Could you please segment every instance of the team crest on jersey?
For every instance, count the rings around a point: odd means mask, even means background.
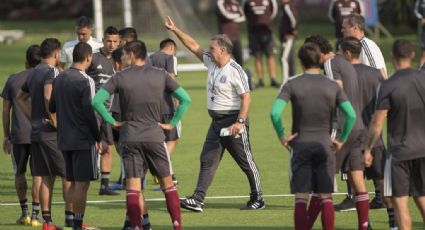
[[[100,63],[97,67],[97,69],[103,69],[102,65]]]
[[[225,75],[223,75],[221,76],[219,81],[221,82],[219,83],[225,83],[227,79],[227,76]]]

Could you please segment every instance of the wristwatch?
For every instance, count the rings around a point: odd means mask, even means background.
[[[245,119],[241,117],[240,116],[237,120],[237,123],[244,124],[245,123]]]

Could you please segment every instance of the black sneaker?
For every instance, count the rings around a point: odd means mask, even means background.
[[[178,185],[178,181],[175,175],[176,174],[172,174],[172,181],[175,187],[176,186]]]
[[[99,193],[99,195],[119,195],[119,193],[114,191],[111,188],[107,187],[103,187],[105,188],[100,188]]]
[[[249,201],[247,202],[246,206],[241,207],[240,210],[255,210],[264,209],[265,207],[265,203],[263,199],[259,199],[256,197],[251,197]]]
[[[352,211],[356,210],[355,203],[353,199],[349,196],[345,196],[347,197],[339,204],[335,205],[334,206],[335,211],[342,211],[340,212],[348,211]]]
[[[386,206],[382,200],[383,199],[377,198],[379,197],[374,197],[370,203],[369,204],[369,209],[382,209],[386,208]]]
[[[180,200],[180,204],[181,208],[183,208],[191,211],[198,212],[202,212],[203,210],[204,203],[198,200],[192,196],[193,197],[188,197],[185,199]]]
[[[279,82],[275,82],[277,81],[273,79],[271,81],[271,87],[274,87],[277,88],[281,86],[277,83]]]
[[[256,88],[260,88],[265,86],[264,83],[264,82],[261,78],[258,82],[258,85],[257,83]]]

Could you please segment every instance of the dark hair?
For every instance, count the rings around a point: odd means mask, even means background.
[[[119,29],[119,34],[122,39],[126,39],[128,42],[132,41],[136,41],[138,38],[136,29],[132,27],[127,27],[120,30]]]
[[[75,27],[78,29],[84,28],[88,28],[93,29],[93,23],[91,19],[85,16],[82,16],[78,18],[76,22],[75,20]]]
[[[133,53],[135,57],[140,59],[145,60],[147,51],[146,52],[146,47],[144,42],[139,40],[135,40],[137,41],[132,41],[126,44],[123,48],[126,53]]]
[[[330,44],[328,40],[327,40],[323,37],[319,35],[311,35],[305,39],[304,43],[310,42],[316,44],[319,48],[321,52],[321,53],[325,54],[329,53],[333,51],[332,45]]]
[[[26,54],[26,60],[29,67],[34,67],[38,65],[41,61],[40,50],[40,46],[38,45],[32,45],[27,49]]]
[[[359,14],[355,13],[351,14],[345,19],[350,26],[357,26],[359,30],[364,31],[365,29],[365,21],[364,17]]]
[[[359,58],[361,52],[362,46],[360,40],[356,39],[358,38],[353,37],[349,36],[351,37],[346,37],[341,40],[339,44],[340,49],[344,52],[347,51],[349,51],[354,58]]]
[[[121,59],[123,51],[123,49],[124,48],[120,47],[116,49],[112,52],[112,57],[113,61],[121,63]]]
[[[55,38],[47,38],[41,43],[40,48],[40,56],[43,58],[47,58],[51,56],[56,50],[61,49],[61,44],[59,40]]]
[[[227,52],[227,53],[231,54],[233,49],[233,45],[232,42],[229,37],[225,34],[219,34],[215,36],[210,40],[215,41],[217,41],[217,44],[221,47],[225,48]]]
[[[304,68],[319,67],[320,67],[321,63],[321,52],[318,45],[314,43],[310,42],[305,42],[300,48],[298,54],[298,56]]]
[[[80,42],[74,47],[73,54],[73,62],[77,63],[82,62],[89,56],[92,54],[92,49],[90,45],[84,42]]]
[[[167,38],[163,40],[160,43],[160,49],[162,49],[170,45],[174,45],[172,46],[177,47],[176,43],[175,42],[175,41],[170,38]]]
[[[112,26],[108,26],[105,30],[104,32],[104,36],[109,35],[119,35],[119,32],[117,28]]]
[[[398,60],[403,59],[410,59],[413,57],[414,51],[414,45],[410,41],[403,39],[399,39],[395,41],[392,47],[392,54],[394,58]]]

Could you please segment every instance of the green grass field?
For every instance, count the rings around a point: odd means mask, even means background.
[[[266,209],[258,211],[240,211],[239,207],[246,203],[249,190],[247,179],[229,155],[225,153],[212,185],[209,190],[204,213],[194,213],[182,210],[182,220],[184,229],[222,230],[264,230],[293,229],[293,197],[284,195],[289,193],[288,162],[288,153],[279,143],[270,122],[269,112],[272,103],[278,92],[273,88],[264,88],[253,91],[250,113],[250,127],[251,141],[254,157],[259,167],[265,195]],[[199,167],[199,156],[210,120],[206,108],[205,90],[206,72],[185,73],[181,72],[178,80],[189,93],[192,99],[192,106],[183,121],[183,133],[173,158],[173,166],[180,183],[178,187],[181,198],[192,193],[197,179]],[[3,85],[9,74],[22,70],[24,66],[24,51],[28,45],[41,42],[45,37],[57,37],[63,42],[73,36],[71,31],[63,28],[72,28],[72,21],[47,22],[0,22],[1,29],[23,28],[29,33],[25,38],[10,46],[0,44],[0,85]],[[118,196],[112,197],[98,196],[99,181],[94,181],[91,186],[88,197],[89,203],[85,215],[85,223],[105,229],[121,229],[125,212],[125,191]],[[20,212],[14,188],[14,179],[9,155],[0,154],[0,230],[29,229],[31,228],[18,226],[14,223]],[[163,197],[163,193],[152,191],[159,186],[153,184],[150,176],[145,194],[148,201],[150,217],[154,230],[171,229],[171,222],[163,200],[156,200]],[[317,33],[330,38],[334,35],[331,25],[314,22],[301,27],[301,34],[296,46],[297,48],[307,35]],[[357,229],[357,212],[347,212],[345,213],[336,213],[336,229]],[[372,210],[369,215],[374,229],[388,229],[386,212]],[[52,208],[54,221],[61,226],[64,220],[64,204],[55,204]],[[389,61],[389,53],[391,41],[383,40],[380,44],[386,57],[388,71],[392,74],[392,68]],[[415,229],[424,229],[422,221],[412,201],[411,207]],[[119,166],[118,155],[114,154],[114,163],[112,175],[112,182],[119,176]],[[61,187],[58,180],[55,187],[53,202],[62,202]],[[397,30],[406,38],[415,39],[415,31],[405,30]],[[289,107],[283,116],[288,131],[291,126]],[[155,47],[160,38],[147,38],[149,47]],[[334,201],[339,203],[344,196],[335,196]],[[340,191],[345,191],[345,184],[339,183]],[[321,229],[320,220],[315,224],[315,229]],[[253,63],[250,59],[247,64],[253,71]],[[369,187],[372,192],[374,187],[368,182]]]

